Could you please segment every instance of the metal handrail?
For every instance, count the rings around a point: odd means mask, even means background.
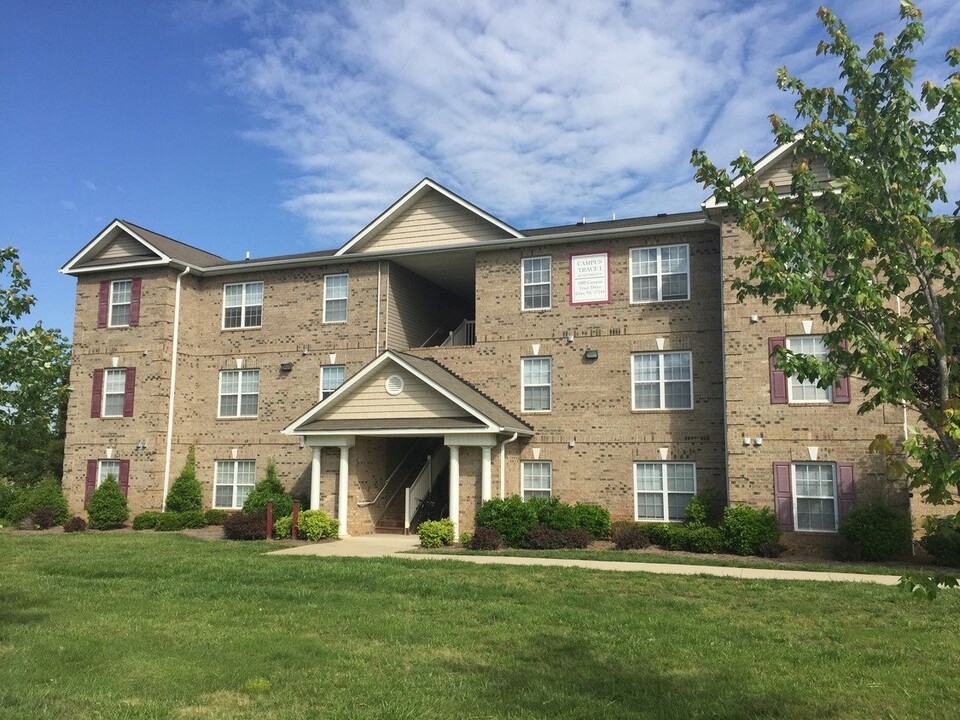
[[[475,344],[475,320],[464,320],[455,330],[450,332],[448,336],[441,345],[441,347],[452,346],[467,346]]]
[[[443,328],[438,326],[427,338],[419,347],[421,348],[428,347],[430,343],[438,333],[443,333]]]
[[[409,532],[411,521],[418,511],[423,502],[429,495],[435,484],[436,477],[447,464],[449,456],[449,449],[445,445],[438,449],[436,455],[430,457],[413,482],[405,492],[404,529]],[[436,466],[437,472],[433,472]],[[423,488],[426,484],[425,493]]]
[[[379,500],[383,493],[390,484],[391,481],[398,471],[403,467],[407,460],[420,443],[416,442],[410,447],[406,454],[387,479],[384,485],[373,500],[360,502],[357,503],[359,507],[364,507],[375,504]]]

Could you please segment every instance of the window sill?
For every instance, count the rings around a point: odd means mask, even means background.
[[[668,413],[677,412],[690,412],[694,410],[694,406],[689,408],[662,408],[638,409],[634,408],[630,410],[632,414]]]
[[[219,416],[218,414],[217,419],[219,421],[231,421],[254,420],[258,419],[258,415],[250,416]]]
[[[331,321],[329,320],[324,320],[323,319],[322,324],[327,325],[346,325],[348,321],[346,320]]]
[[[542,312],[552,310],[552,305],[547,307],[535,308],[521,308],[521,312]]]
[[[683,302],[690,302],[690,296],[683,298],[660,300],[656,300],[630,301],[629,305],[631,306],[654,305]]]
[[[243,330],[259,330],[263,328],[262,324],[257,326],[226,327],[221,327],[221,331],[226,332],[231,332]]]

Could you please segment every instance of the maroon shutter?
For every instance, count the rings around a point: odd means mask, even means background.
[[[95,489],[98,470],[98,461],[94,459],[87,462],[87,470],[85,486],[84,503],[84,507],[88,505],[89,500]]]
[[[782,530],[794,531],[793,518],[792,485],[791,476],[791,464],[787,462],[774,462],[773,466],[776,513]]]
[[[130,461],[128,460],[119,460],[119,477],[118,481],[120,490],[125,496],[128,494]]]
[[[833,399],[833,403],[848,404],[851,402],[850,384],[849,377],[844,376],[838,379],[834,386]],[[844,339],[839,345],[844,349],[848,349],[848,342]]]
[[[837,477],[839,508],[839,518],[842,520],[853,507],[854,501],[854,465],[850,463],[837,463]]]
[[[93,386],[91,408],[91,417],[96,418],[101,418],[103,385],[104,381],[104,369],[95,369],[93,375]]]
[[[785,404],[788,402],[787,383],[787,378],[784,372],[776,368],[774,352],[776,348],[785,346],[786,341],[785,337],[772,337],[768,339],[769,361],[770,389],[771,404]]]
[[[111,290],[111,285],[110,281],[105,280],[100,282],[99,288],[98,305],[98,318],[97,327],[102,328],[106,327],[108,323],[109,310]]]
[[[142,278],[133,278],[131,285],[131,301],[128,325],[132,327],[139,324],[141,290]]]
[[[123,417],[132,417],[134,406],[134,391],[135,385],[136,369],[128,367],[125,371],[125,383],[123,413]]]

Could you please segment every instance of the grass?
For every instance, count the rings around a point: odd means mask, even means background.
[[[942,593],[935,603],[920,602],[895,589],[850,583],[767,582],[720,578],[658,576],[559,568],[487,566],[394,559],[264,557],[265,543],[206,542],[181,535],[142,533],[46,535],[0,534],[0,717],[201,718],[547,718],[843,718],[952,717],[960,702],[956,670],[958,593]]]

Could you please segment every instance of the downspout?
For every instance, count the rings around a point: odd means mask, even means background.
[[[499,495],[500,499],[504,499],[505,495],[505,448],[506,444],[514,442],[518,438],[518,433],[514,432],[512,436],[500,444],[500,490]]]
[[[176,281],[172,349],[170,385],[169,393],[164,476],[161,510],[165,511],[166,501],[170,480],[172,449],[172,438],[174,419],[176,378],[178,359],[179,325],[181,290],[181,280],[191,271],[188,265],[177,277]]]

